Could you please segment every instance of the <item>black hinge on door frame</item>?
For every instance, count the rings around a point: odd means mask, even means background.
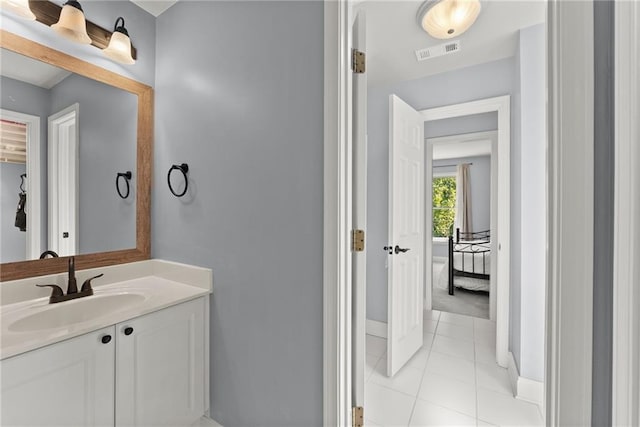
[[[364,425],[363,407],[357,406],[359,407],[353,407],[352,410],[352,427],[363,427]]]
[[[366,57],[365,53],[357,50],[358,49],[352,49],[352,69],[354,73],[358,74],[365,73],[365,69]]]

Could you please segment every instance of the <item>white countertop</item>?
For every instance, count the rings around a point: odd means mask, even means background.
[[[20,298],[16,290],[23,286],[33,285],[35,279],[40,283],[51,283],[51,276],[24,280],[30,283],[12,283],[11,303],[0,306],[0,360],[32,350],[135,318],[173,305],[207,295],[212,293],[211,270],[154,260],[136,264],[137,276],[145,273],[152,273],[145,276],[126,279],[127,274],[112,274],[122,280],[93,287],[95,295],[49,305],[48,296],[31,299]],[[124,305],[113,311],[95,316],[88,314],[86,319],[69,325],[33,330],[16,330],[11,326],[15,322],[34,314],[50,310],[78,310],[82,304],[92,298],[94,304],[102,298],[117,295],[121,296],[127,294],[139,294],[134,304]],[[118,273],[117,266],[109,267],[110,273]],[[130,271],[131,267],[123,264],[122,271]],[[76,277],[85,276],[84,272],[79,271]],[[24,288],[27,293],[32,290]],[[51,290],[47,287],[47,295]]]

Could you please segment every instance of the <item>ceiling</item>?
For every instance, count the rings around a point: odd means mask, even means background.
[[[151,14],[157,17],[177,2],[177,0],[130,0],[135,4],[141,8],[145,10]]]
[[[432,39],[416,22],[416,13],[422,1],[380,0],[363,0],[356,6],[357,10],[364,10],[366,14],[367,37],[366,41],[368,84],[375,85],[410,80],[509,57],[516,53],[519,29],[545,22],[546,12],[546,0],[521,1],[517,0],[481,0],[482,10],[474,25],[465,33],[459,37],[449,40]],[[415,55],[415,50],[431,47],[455,40],[461,40],[461,50],[455,53],[418,62]]]
[[[0,49],[0,71],[2,76],[27,83],[47,89],[50,89],[71,74],[67,71],[37,60],[4,49]]]

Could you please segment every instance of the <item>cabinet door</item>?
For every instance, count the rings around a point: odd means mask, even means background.
[[[116,325],[117,342],[116,359],[116,426],[189,426],[204,414],[205,379],[204,356],[205,352],[204,321],[204,297],[162,310]]]
[[[111,326],[103,329],[4,360],[0,362],[1,378],[1,426],[114,426],[114,386],[115,328]]]

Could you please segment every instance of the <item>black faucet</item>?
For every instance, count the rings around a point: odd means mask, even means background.
[[[103,273],[88,279],[83,283],[80,291],[78,291],[76,282],[75,271],[75,262],[74,257],[70,257],[68,271],[68,283],[67,294],[65,295],[62,289],[57,285],[52,284],[46,285],[35,285],[39,287],[52,287],[52,293],[49,300],[50,304],[61,302],[93,295],[93,291],[91,287],[91,280],[102,277]]]

